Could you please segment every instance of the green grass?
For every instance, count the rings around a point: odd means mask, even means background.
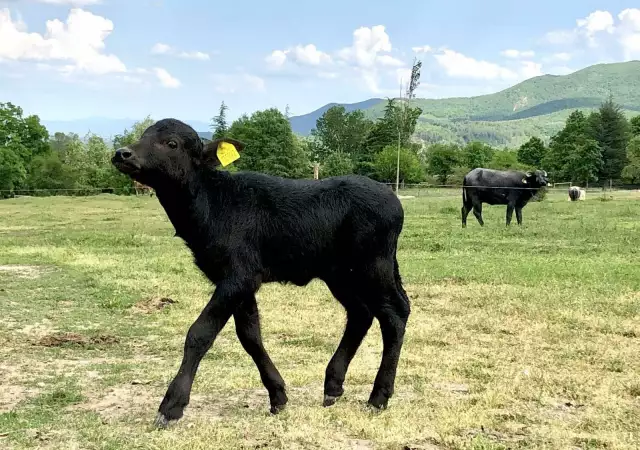
[[[482,229],[471,215],[466,231],[460,228],[458,191],[422,190],[417,198],[403,200],[407,217],[398,255],[405,284],[413,305],[397,378],[396,391],[388,410],[375,414],[364,407],[380,360],[381,344],[378,324],[373,326],[349,369],[343,398],[332,408],[321,407],[324,370],[341,336],[345,314],[320,281],[303,288],[265,285],[258,294],[265,344],[288,385],[290,404],[279,416],[268,415],[268,398],[252,361],[239,344],[231,320],[199,368],[186,416],[173,428],[160,432],[150,428],[158,405],[181,360],[184,335],[213,290],[194,266],[185,245],[177,237],[156,199],[103,196],[88,198],[24,198],[0,201],[0,448],[167,449],[308,449],[496,449],[519,448],[633,449],[640,440],[640,212],[638,193],[613,193],[613,200],[602,202],[598,193],[589,193],[586,202],[566,202],[565,193],[550,193],[544,202],[530,203],[524,210],[524,227],[504,227],[505,208],[484,206],[485,225]],[[161,309],[146,306],[140,301],[165,296],[178,301]],[[73,341],[62,345],[51,339],[63,332]]]

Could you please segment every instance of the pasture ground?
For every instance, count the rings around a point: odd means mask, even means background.
[[[375,413],[365,407],[380,358],[382,339],[376,322],[349,368],[344,395],[332,408],[322,408],[324,369],[341,337],[345,315],[322,282],[303,288],[266,284],[258,294],[265,345],[288,385],[290,402],[283,414],[269,416],[267,396],[254,364],[236,339],[233,321],[229,322],[200,366],[185,417],[170,430],[156,431],[150,428],[163,394],[180,363],[185,332],[208,300],[213,289],[194,267],[190,254],[172,228],[155,197],[22,198],[0,201],[0,447],[6,449],[39,448],[72,449],[431,449],[632,449],[640,442],[640,203],[638,193],[614,193],[609,202],[590,192],[585,202],[567,203],[565,191],[524,208],[524,227],[504,227],[505,207],[484,207],[486,226],[481,229],[471,214],[467,230],[460,228],[460,195],[425,193],[404,201],[407,220],[398,251],[401,270],[413,306],[397,377],[396,392],[387,411]]]

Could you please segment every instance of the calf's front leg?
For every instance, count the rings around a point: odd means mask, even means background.
[[[192,384],[200,362],[213,343],[218,334],[226,324],[235,309],[237,294],[236,290],[231,283],[221,283],[216,289],[211,299],[188,331],[185,341],[183,359],[177,374],[171,382],[161,403],[154,425],[159,428],[165,428],[171,421],[180,419],[189,401]]]

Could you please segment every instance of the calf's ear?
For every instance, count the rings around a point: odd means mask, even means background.
[[[240,152],[244,149],[245,145],[243,142],[230,138],[220,138],[207,143],[204,148],[202,156],[202,162],[214,166],[222,165],[223,167],[227,166],[240,158]]]

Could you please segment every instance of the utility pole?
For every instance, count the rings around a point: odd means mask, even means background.
[[[422,62],[414,57],[409,84],[408,84],[406,92],[406,102],[404,101],[402,93],[402,78],[400,81],[400,105],[399,116],[397,117],[398,131],[398,145],[397,156],[396,179],[396,196],[399,192],[400,152],[401,148],[402,134],[407,124],[406,123],[408,112],[409,112],[411,99],[415,97],[415,91],[419,85],[421,73],[420,72]]]
[[[396,188],[396,195],[399,195],[399,178],[400,166],[399,168],[400,160],[401,138],[401,132],[402,124],[404,121],[404,112],[401,116],[397,118],[398,130],[398,142],[397,153]],[[399,98],[401,105],[402,111],[405,109],[402,105],[402,78],[400,81],[400,93]]]

